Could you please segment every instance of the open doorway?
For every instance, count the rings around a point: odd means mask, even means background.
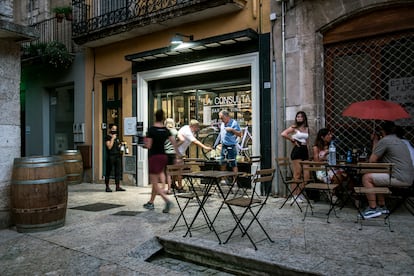
[[[119,138],[122,142],[123,139],[122,134],[123,134],[122,115],[122,80],[123,79],[119,78],[107,80],[102,82],[102,94],[103,116],[102,120],[103,124],[102,131],[103,155],[103,177],[105,177],[106,167],[106,154],[105,139],[108,133],[109,126],[113,124],[117,125]],[[110,178],[114,178],[114,169],[112,169]],[[121,180],[122,178],[122,165],[121,167]]]

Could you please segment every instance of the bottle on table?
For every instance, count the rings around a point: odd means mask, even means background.
[[[347,152],[346,159],[346,163],[351,164],[353,161],[352,154],[351,150],[348,150]]]
[[[331,141],[331,142],[328,149],[328,164],[331,165],[336,165],[336,147],[333,141]]]
[[[360,153],[359,158],[359,162],[366,162],[368,157],[368,153],[367,152],[366,147],[364,147],[362,152]]]
[[[358,162],[358,158],[359,156],[358,151],[357,149],[353,149],[352,154],[352,159],[353,163],[357,163]]]

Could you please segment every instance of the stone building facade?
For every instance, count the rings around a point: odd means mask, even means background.
[[[275,70],[274,75],[277,94],[277,105],[273,110],[273,116],[278,121],[273,140],[277,141],[275,156],[290,156],[290,146],[284,139],[280,139],[280,132],[293,123],[296,111],[303,110],[308,116],[311,134],[309,150],[318,130],[323,127],[332,128],[337,136],[341,155],[348,149],[370,147],[369,135],[372,128],[372,121],[344,117],[341,112],[352,102],[374,99],[379,99],[399,102],[414,118],[413,101],[412,81],[414,76],[412,69],[414,55],[412,45],[414,22],[411,17],[414,11],[413,1],[379,0],[350,1],[324,0],[280,0],[271,2],[272,42],[274,57],[273,61]],[[412,119],[395,121],[406,129],[406,136],[413,141],[414,136]],[[397,87],[393,87],[392,83],[402,83]]]
[[[0,83],[0,106],[1,110],[0,123],[0,138],[1,142],[0,149],[0,228],[4,228],[10,225],[10,194],[11,176],[14,158],[20,157],[20,151],[21,147],[20,140],[21,135],[20,116],[20,88],[20,41],[28,40],[36,36],[35,32],[24,26],[16,24],[13,17],[13,1],[8,1],[2,0],[0,3],[0,77],[2,80]]]

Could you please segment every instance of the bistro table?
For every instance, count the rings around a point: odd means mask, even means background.
[[[184,237],[188,235],[193,227],[196,220],[201,211],[205,215],[203,216],[206,222],[209,229],[214,232],[220,244],[221,244],[221,240],[213,224],[219,213],[223,205],[221,204],[215,215],[213,220],[211,220],[206,211],[204,206],[207,201],[209,197],[210,192],[213,187],[217,187],[220,195],[223,199],[223,203],[230,193],[239,173],[235,173],[230,171],[205,170],[207,171],[187,172],[181,175],[189,180],[190,187],[194,193],[199,207],[196,212],[184,236]],[[223,178],[227,178],[229,177],[233,177],[233,181],[230,185],[229,190],[225,193],[220,185],[220,180]],[[206,180],[205,187],[202,191],[201,195],[196,191],[195,182],[196,179],[202,179]]]

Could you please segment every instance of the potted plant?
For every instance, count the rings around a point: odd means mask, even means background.
[[[69,52],[64,44],[56,41],[47,44],[44,54],[45,56],[46,62],[51,65],[58,69],[65,69],[69,68],[73,61],[73,56]]]
[[[52,10],[55,12],[56,16],[58,22],[62,22],[63,18],[66,18],[66,20],[71,21],[73,20],[72,9],[72,7],[70,6],[64,6],[62,7],[56,7]]]
[[[70,21],[74,20],[73,19],[72,7],[70,6],[66,6],[68,7],[64,7],[64,12],[66,20]]]
[[[55,7],[53,10],[53,11],[55,14],[55,16],[57,20],[57,22],[62,22],[63,18],[65,18],[65,11],[64,7]]]

